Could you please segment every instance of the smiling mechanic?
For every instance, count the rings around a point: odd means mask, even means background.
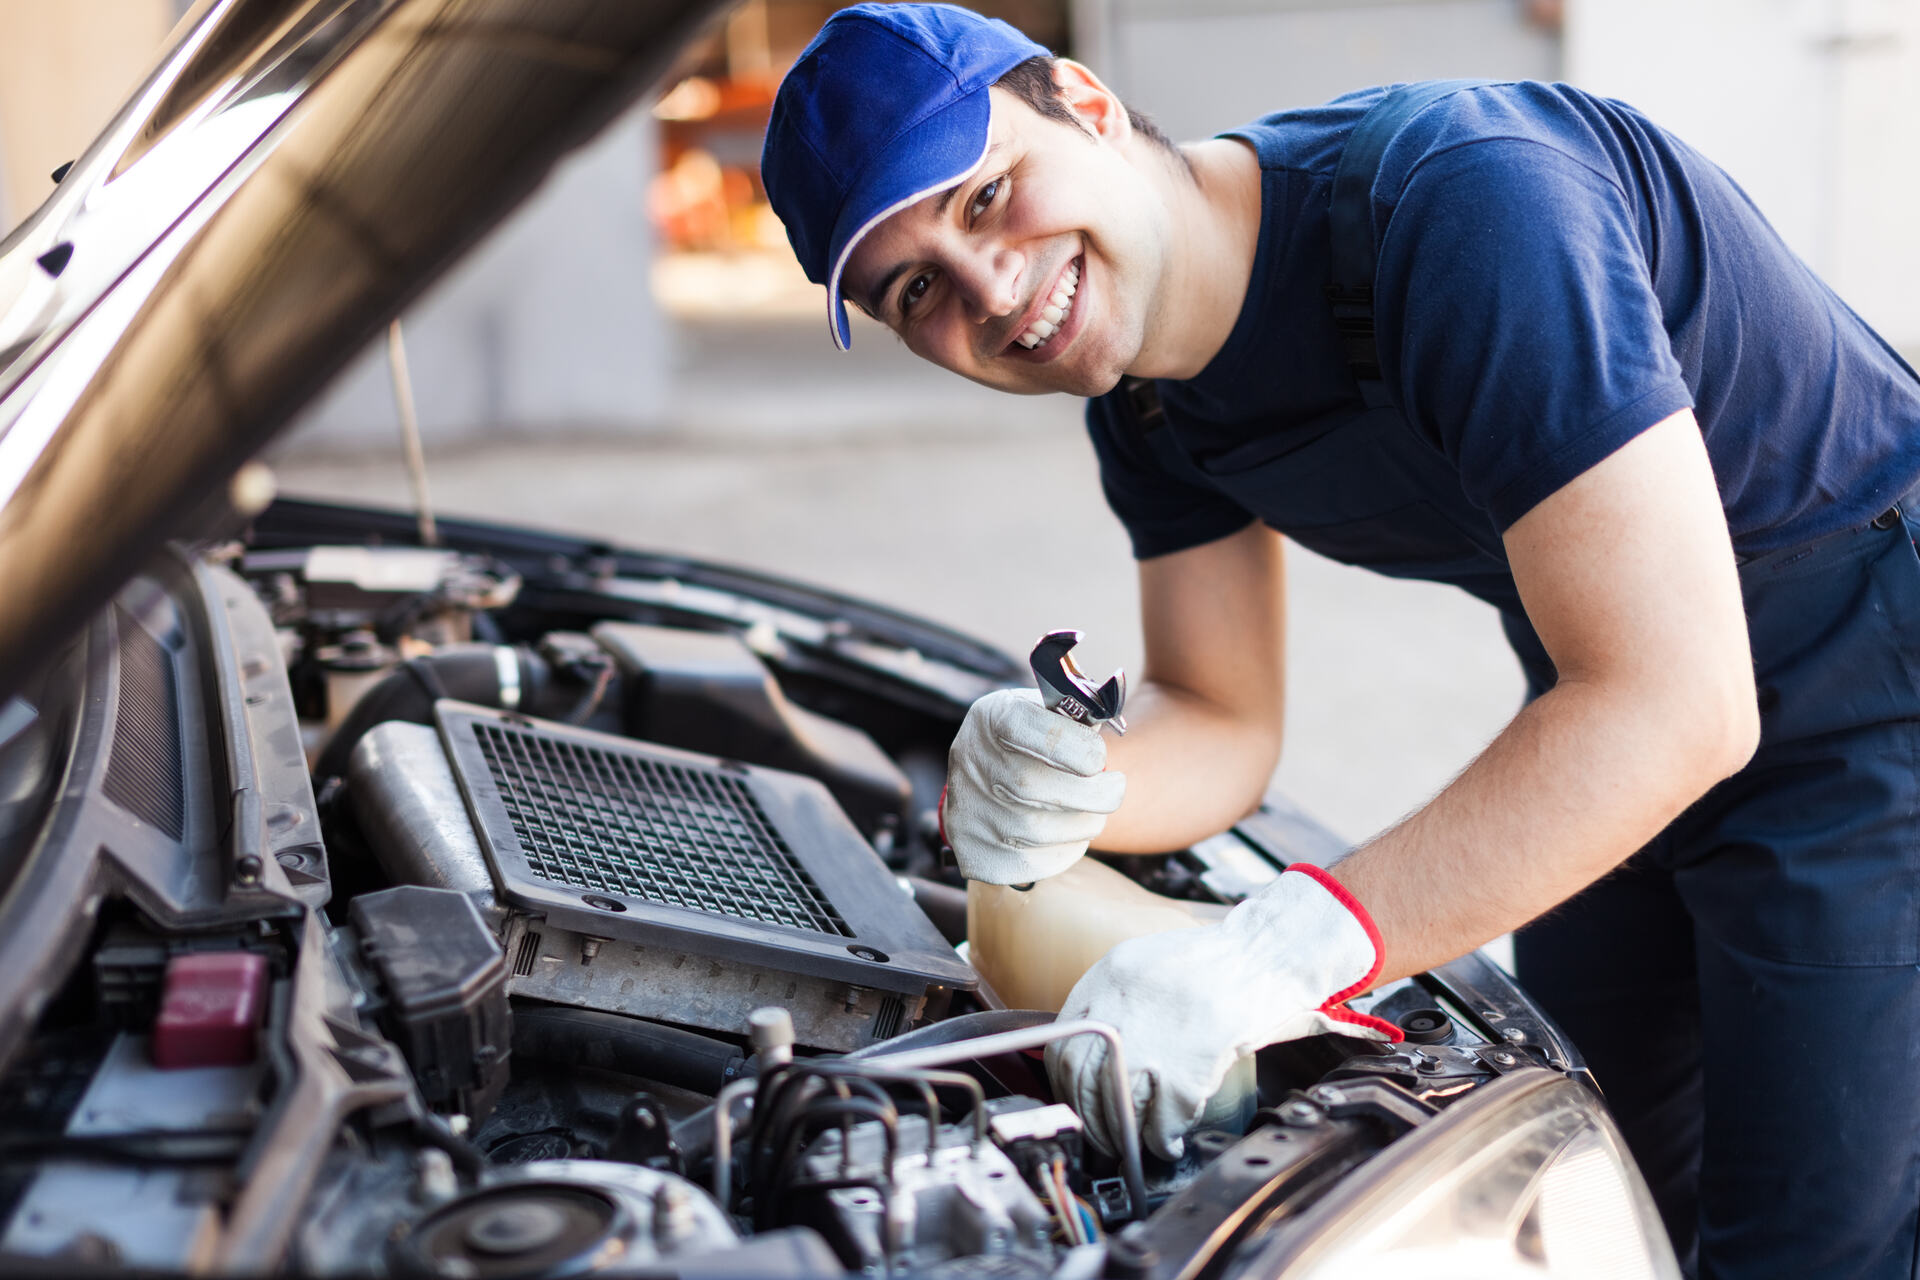
[[[971,709],[953,748],[944,827],[968,877],[1016,884],[1059,872],[1087,850],[1164,851],[1220,830],[1258,803],[1279,755],[1283,684],[1283,533],[1319,553],[1394,575],[1455,583],[1500,609],[1533,697],[1482,755],[1430,803],[1326,872],[1291,869],[1217,924],[1123,943],[1083,978],[1062,1014],[1108,1020],[1122,1031],[1148,1146],[1168,1156],[1237,1053],[1321,1029],[1398,1036],[1340,1001],[1517,929],[1520,977],[1588,1054],[1681,1250],[1711,1276],[1910,1276],[1920,1224],[1920,573],[1905,496],[1920,475],[1920,385],[1912,371],[1789,251],[1725,173],[1629,108],[1558,84],[1461,82],[1364,91],[1176,149],[1078,64],[1056,59],[1006,25],[946,6],[847,9],[829,21],[780,88],[762,161],[766,188],[845,348],[850,300],[937,364],[1006,391],[1084,394],[1103,485],[1139,560],[1147,665],[1126,711],[1134,731],[1111,744],[1015,691],[990,694]],[[1110,1137],[1093,1039],[1080,1038],[1049,1058],[1056,1086]]]

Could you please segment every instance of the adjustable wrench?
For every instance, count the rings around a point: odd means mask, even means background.
[[[1110,724],[1122,736],[1126,731],[1126,723],[1121,713],[1125,698],[1125,671],[1117,671],[1097,689],[1073,662],[1070,652],[1084,637],[1080,630],[1064,629],[1049,632],[1041,637],[1031,652],[1030,665],[1047,708],[1098,731]]]

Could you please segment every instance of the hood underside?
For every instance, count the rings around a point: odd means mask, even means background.
[[[150,77],[37,213],[0,244],[0,557],[9,587],[0,600],[0,697],[8,693],[170,537],[196,535],[231,517],[230,480],[391,318],[533,191],[556,161],[652,86],[718,0],[202,0]]]

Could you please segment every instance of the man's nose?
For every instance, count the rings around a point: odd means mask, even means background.
[[[999,245],[982,245],[955,262],[951,268],[970,319],[977,323],[984,323],[993,318],[1007,315],[1018,309],[1018,281],[1024,265],[1024,256],[1014,249]]]

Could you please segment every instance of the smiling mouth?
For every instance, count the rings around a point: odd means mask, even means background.
[[[1014,339],[1015,344],[1029,351],[1041,351],[1064,328],[1072,312],[1080,275],[1079,259],[1075,258],[1065,269],[1045,302],[1026,329]]]

